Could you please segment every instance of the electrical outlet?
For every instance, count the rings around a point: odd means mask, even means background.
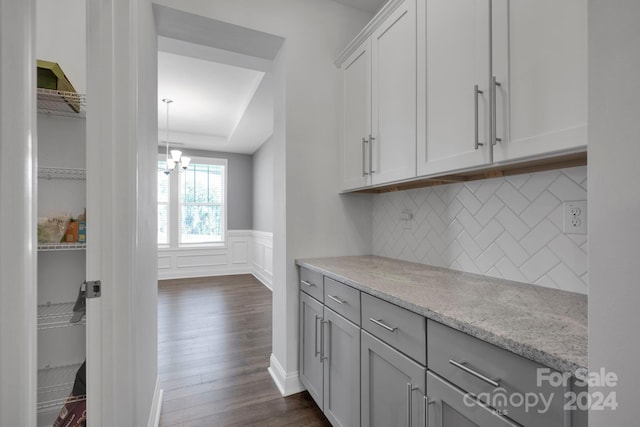
[[[412,209],[406,209],[402,211],[400,215],[400,219],[402,223],[404,229],[411,229],[412,227],[413,214],[411,210]]]
[[[564,223],[563,232],[566,234],[587,234],[587,201],[568,201],[563,203],[564,219]]]

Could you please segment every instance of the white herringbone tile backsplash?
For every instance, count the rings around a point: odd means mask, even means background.
[[[563,234],[563,201],[587,200],[587,167],[565,169],[382,194],[373,198],[373,252],[377,255],[416,262],[582,293],[588,293],[587,259],[588,235]],[[410,209],[414,215],[412,221],[401,221],[401,213]]]

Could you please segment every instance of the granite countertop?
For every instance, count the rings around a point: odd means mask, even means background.
[[[587,296],[580,294],[404,261],[374,256],[347,256],[341,257],[297,260],[297,264],[315,271],[377,297],[405,308],[524,357],[559,371],[573,373],[577,368],[587,368]]]

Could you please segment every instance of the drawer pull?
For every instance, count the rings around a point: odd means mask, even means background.
[[[384,323],[380,320],[372,319],[374,318],[369,318],[370,321],[379,326],[389,331],[390,332],[395,332],[397,329],[397,327],[392,327]]]
[[[335,302],[341,305],[345,304],[347,302],[342,300],[341,300],[335,296],[329,295],[326,296]]]
[[[309,287],[315,287],[316,285],[307,281],[303,280],[301,280],[301,284],[302,283]]]
[[[493,379],[486,376],[464,365],[465,362],[458,362],[451,359],[448,362],[452,365],[477,378],[491,385],[496,388],[500,386],[499,379]]]

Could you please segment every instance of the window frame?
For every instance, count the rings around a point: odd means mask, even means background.
[[[222,240],[217,242],[204,242],[182,243],[181,229],[182,219],[182,210],[181,193],[183,185],[183,170],[175,171],[169,174],[168,231],[168,244],[156,244],[159,250],[191,249],[208,248],[226,248],[228,245],[228,186],[228,159],[219,157],[190,156],[192,159],[190,165],[198,164],[219,165],[224,167],[223,182],[224,187],[222,205],[222,217],[223,215],[221,235]],[[160,163],[166,162],[166,155],[159,154],[158,159]]]
[[[191,159],[190,167],[195,164],[204,164],[224,167],[223,182],[222,216],[223,216],[221,235],[221,241],[211,242],[182,242],[182,234],[181,230],[182,220],[182,208],[184,205],[182,201],[183,181],[184,176],[183,171],[179,173],[177,178],[178,184],[177,199],[176,203],[178,207],[177,238],[177,246],[181,248],[219,247],[226,247],[227,243],[227,231],[228,191],[228,160],[223,158],[205,157],[196,156]]]

